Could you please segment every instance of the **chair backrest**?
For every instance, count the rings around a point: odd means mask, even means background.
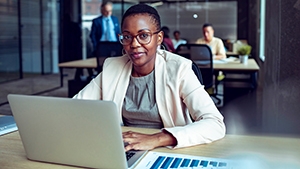
[[[164,50],[169,51],[169,49],[167,45],[163,42],[162,43],[160,47],[160,49]]]
[[[190,57],[190,51],[189,44],[180,44],[176,49],[175,53],[179,55],[188,59],[192,59]]]
[[[201,71],[196,63],[192,61],[192,69],[197,77],[201,84],[203,84],[203,80]]]
[[[99,57],[109,57],[120,56],[122,55],[122,51],[123,47],[121,43],[119,42],[102,41],[99,41],[97,47],[96,52],[96,56]]]
[[[213,56],[211,50],[209,46],[204,44],[181,44],[177,49],[177,54],[192,60],[199,68],[201,72],[203,80],[203,83],[202,83],[205,87],[206,89],[212,87],[214,82],[213,81],[213,75],[214,77],[213,68]]]
[[[96,50],[95,51],[95,56],[97,60],[97,66],[99,71],[100,71],[102,70],[101,65],[104,63],[99,63],[102,61],[103,62],[104,59],[98,59],[101,58],[105,58],[109,57],[122,56],[122,52],[123,46],[120,42],[100,41],[97,46]]]

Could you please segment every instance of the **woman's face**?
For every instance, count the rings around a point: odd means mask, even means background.
[[[138,68],[146,68],[153,69],[155,61],[157,48],[159,47],[162,42],[163,37],[163,33],[160,31],[159,33],[153,34],[158,31],[156,26],[148,15],[139,14],[137,15],[129,16],[124,19],[122,27],[122,32],[123,36],[124,34],[133,36],[133,39],[131,43],[127,45],[123,45],[123,47],[126,52],[133,63],[135,69]],[[152,35],[150,43],[146,44],[142,44],[138,42],[136,35],[140,34],[142,32],[150,32],[152,33]]]

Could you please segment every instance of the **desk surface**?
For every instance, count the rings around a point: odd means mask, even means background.
[[[97,63],[96,58],[87,58],[89,59],[82,60],[78,60],[66,62],[60,63],[57,65],[61,68],[97,68]]]
[[[159,152],[183,154],[219,158],[225,158],[236,157],[240,158],[244,156],[245,158],[250,156],[260,160],[264,159],[269,162],[274,162],[284,164],[288,164],[300,166],[300,138],[267,137],[263,136],[230,135],[226,135],[224,139],[208,144],[173,150],[165,148],[164,147],[153,150]],[[0,163],[1,169],[25,169],[29,168],[34,169],[38,169],[49,168],[53,169],[60,168],[58,169],[67,168],[79,168],[77,167],[67,166],[33,161],[27,160],[23,146],[18,132],[14,132],[0,137]],[[146,133],[153,133],[158,130],[152,129],[135,128],[123,127],[123,131],[131,130]]]
[[[237,60],[230,62],[224,63],[220,63],[214,64],[214,69],[217,70],[223,71],[225,70],[229,70],[240,71],[238,70],[247,71],[258,71],[259,69],[259,67],[254,59],[250,58],[248,61],[248,65],[247,63],[246,65],[241,63]],[[59,66],[61,68],[97,68],[97,65],[96,58],[88,58],[90,59],[72,61],[68,62],[60,63]],[[106,58],[102,58],[103,60]]]
[[[239,54],[232,51],[227,51],[226,54],[228,56],[239,56]]]
[[[236,60],[225,63],[214,63],[213,65],[215,70],[226,71],[254,71],[254,72],[259,70],[259,66],[258,65],[254,59],[250,58],[249,60],[248,58],[248,63],[246,64],[242,64],[237,58]]]

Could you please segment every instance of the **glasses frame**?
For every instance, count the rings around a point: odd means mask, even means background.
[[[118,38],[120,43],[125,46],[132,44],[133,40],[135,39],[137,40],[139,44],[144,45],[148,45],[152,40],[152,36],[159,33],[160,32],[162,31],[160,30],[159,30],[155,32],[152,33],[149,29],[149,32],[146,33],[150,33],[150,39],[148,43],[141,43],[139,40],[139,38],[136,38],[141,34],[146,32],[141,32],[135,35],[133,35],[129,34],[132,36],[132,39],[130,43],[126,44],[123,43],[121,39],[121,36],[123,36],[123,34],[119,34],[119,38]]]

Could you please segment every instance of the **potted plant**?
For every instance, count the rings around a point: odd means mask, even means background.
[[[243,45],[239,48],[237,52],[238,52],[241,64],[242,63],[247,64],[248,59],[250,52],[251,54],[252,47],[250,45],[246,44]]]

